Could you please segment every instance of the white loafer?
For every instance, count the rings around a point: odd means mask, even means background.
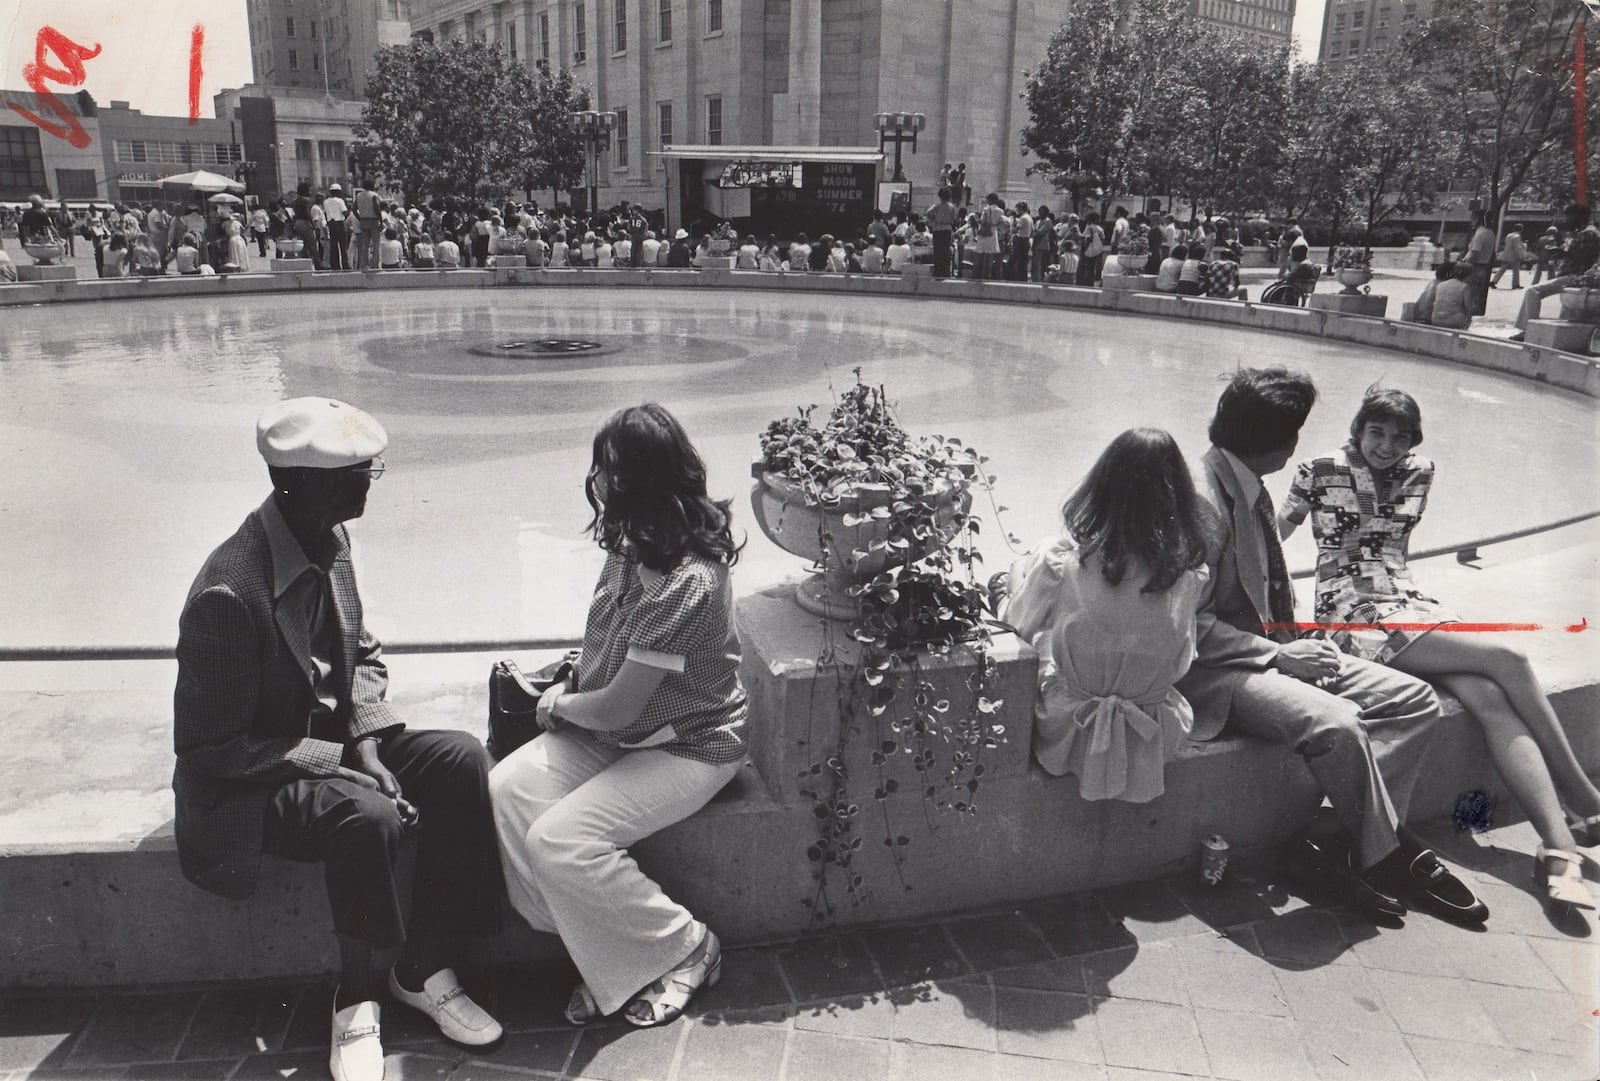
[[[389,991],[395,999],[424,1013],[432,1019],[445,1038],[461,1045],[477,1047],[491,1044],[500,1039],[503,1033],[502,1026],[467,995],[452,969],[445,967],[426,979],[421,992],[407,991],[398,982],[392,969],[389,974]]]
[[[377,1002],[368,1000],[332,1013],[330,1071],[334,1081],[384,1081],[384,1058],[380,1035],[380,1008]]]

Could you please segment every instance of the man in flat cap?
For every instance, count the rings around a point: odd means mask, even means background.
[[[384,1073],[377,1001],[386,979],[392,997],[429,1015],[448,1039],[475,1047],[500,1037],[500,1025],[465,995],[444,954],[461,936],[497,930],[501,883],[487,784],[488,758],[478,741],[465,733],[407,730],[385,700],[386,674],[378,643],[364,626],[344,522],[362,515],[372,480],[382,474],[387,435],[373,417],[342,402],[302,397],[268,407],[257,424],[257,446],[267,464],[274,491],[207,560],[189,591],[180,620],[175,716],[176,837],[183,874],[198,885],[228,898],[246,898],[258,884],[262,853],[322,864],[340,950],[341,980],[333,1005],[331,1071],[336,1081],[380,1081]],[[403,834],[416,838],[417,860],[409,922],[404,918],[394,870]]]

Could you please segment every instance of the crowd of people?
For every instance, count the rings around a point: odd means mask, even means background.
[[[502,1026],[467,994],[452,965],[468,936],[496,934],[506,905],[532,928],[560,936],[580,977],[561,1013],[574,1026],[615,1015],[640,1028],[670,1023],[723,971],[718,935],[665,891],[628,854],[634,843],[700,810],[742,767],[751,719],[733,622],[731,574],[740,554],[728,501],[708,494],[705,464],[678,420],[654,403],[618,410],[596,432],[582,491],[592,511],[588,533],[605,554],[575,665],[537,698],[537,732],[495,761],[473,735],[408,729],[388,702],[380,645],[363,624],[345,523],[363,514],[389,438],[377,419],[341,401],[300,397],[268,406],[255,430],[272,491],[203,565],[182,606],[175,705],[176,839],[183,873],[201,887],[237,899],[258,888],[263,852],[323,865],[341,963],[332,1016],[331,1071],[338,1081],[382,1078],[381,996],[422,1011],[448,1039],[473,1047],[496,1042]],[[1318,392],[1308,375],[1278,367],[1235,370],[1217,402],[1197,477],[1167,431],[1133,428],[1116,437],[1062,507],[1061,530],[1020,559],[996,587],[999,614],[1039,653],[1032,754],[1085,798],[1149,802],[1163,794],[1165,766],[1182,742],[1230,733],[1263,739],[1301,760],[1328,804],[1287,846],[1283,868],[1295,882],[1385,921],[1419,910],[1473,928],[1488,920],[1488,907],[1405,824],[1411,795],[1441,708],[1430,679],[1458,696],[1540,837],[1533,877],[1552,908],[1594,909],[1578,849],[1600,842],[1600,792],[1585,775],[1525,657],[1502,640],[1444,633],[1456,617],[1412,578],[1407,547],[1434,480],[1415,398],[1374,385],[1357,405],[1345,445],[1300,461],[1280,512],[1263,482],[1289,465]],[[1308,521],[1318,544],[1315,619],[1301,623],[1280,540]],[[399,841],[418,838],[409,916],[397,870]]]

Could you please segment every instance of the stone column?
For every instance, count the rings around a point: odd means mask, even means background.
[[[773,142],[777,145],[817,145],[820,137],[822,38],[822,0],[792,0],[790,17],[788,85],[787,93],[773,95]]]

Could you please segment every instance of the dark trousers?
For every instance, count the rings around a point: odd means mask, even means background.
[[[490,762],[480,742],[463,732],[405,730],[386,739],[379,755],[421,815],[415,831],[417,854],[409,927],[418,933],[437,938],[498,931],[502,881],[487,781]],[[396,881],[397,860],[404,831],[394,802],[377,791],[335,777],[295,781],[278,790],[269,807],[263,850],[298,862],[322,862],[336,933],[383,949],[405,943],[407,928]]]
[[[951,276],[953,244],[953,231],[936,230],[932,232],[933,242],[933,276],[937,278],[945,278]]]
[[[350,270],[350,263],[348,249],[349,242],[348,223],[343,220],[328,222],[329,236],[329,270]]]

